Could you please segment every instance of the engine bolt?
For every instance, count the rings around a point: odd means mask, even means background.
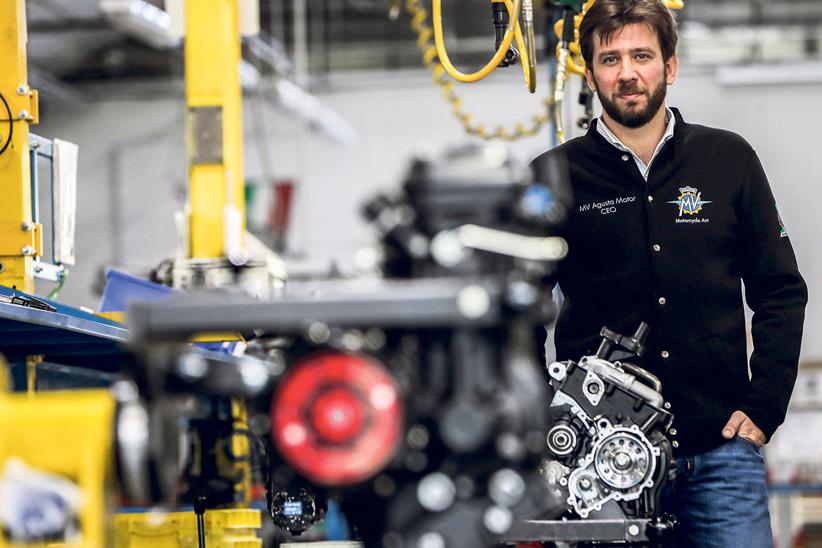
[[[627,468],[631,464],[631,460],[629,455],[623,452],[621,452],[616,455],[614,460],[616,467],[623,470]]]
[[[204,358],[201,356],[193,354],[185,354],[179,359],[177,367],[179,374],[188,380],[196,381],[202,379],[206,374],[208,370],[208,365]]]
[[[483,287],[476,285],[468,285],[459,291],[457,298],[458,309],[461,315],[468,319],[477,319],[483,317],[491,308],[491,298],[489,294]]]
[[[321,344],[326,342],[329,340],[331,333],[329,328],[326,324],[319,322],[315,322],[309,326],[307,334],[310,341],[315,344]]]
[[[362,349],[365,341],[361,331],[352,329],[344,333],[341,338],[340,341],[343,347],[349,351],[356,352]]]
[[[638,535],[640,531],[639,527],[635,524],[631,524],[628,528],[628,532],[630,536],[636,536]]]
[[[592,485],[591,481],[587,478],[582,478],[580,481],[580,487],[585,490],[591,489]]]
[[[420,504],[427,510],[433,512],[438,512],[443,511],[450,507],[453,503],[456,495],[456,489],[454,484],[450,478],[444,474],[439,472],[435,472],[424,477],[417,486],[417,498]]]
[[[418,424],[409,429],[407,436],[407,441],[410,447],[416,450],[422,450],[428,445],[430,437],[428,430],[423,426]]]
[[[394,494],[396,490],[396,485],[393,479],[389,476],[385,474],[382,474],[375,479],[373,485],[374,492],[381,497],[386,498]]]
[[[417,543],[417,548],[446,548],[446,544],[444,538],[440,534],[432,532],[423,534],[418,540]]]
[[[502,506],[514,506],[521,500],[526,490],[526,486],[522,477],[516,471],[509,469],[503,469],[496,472],[491,478],[489,484],[489,494],[492,500]]]
[[[494,534],[500,535],[508,531],[513,523],[513,516],[510,510],[507,508],[499,506],[490,506],[485,512],[483,518],[483,523],[488,531]]]

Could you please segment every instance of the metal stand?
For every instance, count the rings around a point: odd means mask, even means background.
[[[196,498],[194,505],[194,511],[197,517],[198,544],[199,548],[206,548],[204,514],[206,510],[206,497],[200,496]]]

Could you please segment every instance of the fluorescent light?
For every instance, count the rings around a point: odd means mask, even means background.
[[[101,0],[99,7],[102,15],[111,25],[122,32],[158,49],[167,49],[177,47],[180,43],[180,37],[171,35],[171,18],[167,12],[143,0]]]
[[[275,82],[275,87],[278,104],[299,117],[309,122],[312,127],[320,131],[337,143],[348,146],[356,143],[359,137],[357,130],[348,122],[334,111],[322,105],[319,99],[288,80],[280,78]]]
[[[776,85],[781,86],[799,84],[815,84],[822,83],[822,62],[813,62],[782,64],[761,64],[742,66],[722,66],[717,69],[718,82],[723,86],[747,86]]]

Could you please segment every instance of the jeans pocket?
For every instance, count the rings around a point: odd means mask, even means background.
[[[752,440],[742,436],[738,435],[735,437],[747,446],[758,454],[762,448],[759,444]]]

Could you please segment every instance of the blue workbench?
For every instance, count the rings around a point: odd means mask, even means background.
[[[20,364],[24,364],[28,355],[43,355],[44,363],[40,370],[70,376],[87,377],[83,385],[103,383],[133,360],[123,345],[128,339],[128,330],[121,324],[89,313],[79,309],[37,297],[55,308],[56,311],[42,310],[0,301],[0,351],[11,364],[16,387],[20,388]],[[27,295],[0,285],[0,296]]]

